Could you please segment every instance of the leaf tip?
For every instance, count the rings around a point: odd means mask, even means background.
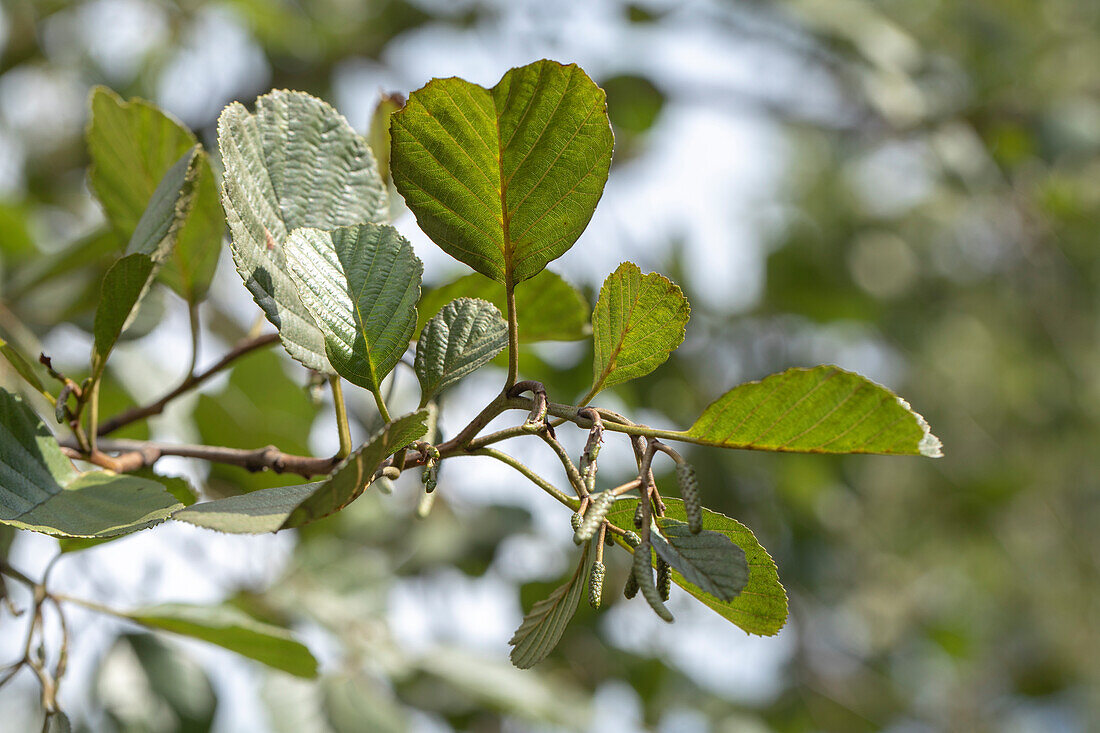
[[[930,426],[926,419],[920,414],[913,410],[909,403],[901,397],[897,397],[898,404],[913,415],[918,425],[922,431],[922,435],[917,447],[920,455],[931,458],[943,458],[942,441],[931,432]]]

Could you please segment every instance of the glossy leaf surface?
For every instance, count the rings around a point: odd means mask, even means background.
[[[545,60],[509,70],[491,90],[457,78],[435,79],[411,94],[406,106],[391,117],[391,163],[393,180],[423,230],[446,252],[501,284],[510,285],[532,277],[572,246],[589,222],[606,183],[613,143],[604,92],[577,66]]]
[[[691,442],[728,448],[817,453],[864,453],[942,456],[941,443],[931,432],[927,422],[903,400],[885,388],[860,375],[831,366],[821,366],[810,369],[793,369],[735,387],[710,405],[690,429],[683,434]]]

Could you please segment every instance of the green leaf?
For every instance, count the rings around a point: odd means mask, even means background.
[[[20,398],[0,389],[0,522],[11,526],[61,537],[106,537],[130,533],[162,522],[182,506],[157,483],[137,477],[116,475],[109,472],[80,473],[75,469],[41,419]]]
[[[290,631],[255,620],[237,609],[227,606],[207,606],[176,604],[165,604],[126,612],[112,612],[149,628],[167,631],[209,642],[272,667],[300,677],[312,678],[317,676],[317,662],[306,646],[295,640]]]
[[[364,492],[384,458],[425,435],[428,410],[424,409],[399,418],[388,425],[348,458],[324,481],[291,486],[257,490],[247,494],[193,505],[174,514],[173,519],[224,532],[243,534],[257,534],[299,527],[339,511]]]
[[[363,224],[327,232],[309,228],[295,230],[285,244],[286,260],[302,301],[323,334],[327,359],[338,375],[377,394],[383,378],[394,368],[405,352],[415,328],[423,265],[413,252],[411,245],[391,225]]]
[[[384,222],[388,217],[387,193],[368,145],[331,106],[307,94],[280,90],[259,97],[252,115],[239,103],[230,104],[221,114],[218,125],[219,147],[225,167],[222,196],[230,230],[232,250],[238,272],[269,321],[276,327],[289,354],[309,368],[329,374],[334,373],[326,355],[324,337],[301,300],[287,268],[283,247],[292,230],[305,227],[327,230],[368,222]]]
[[[779,580],[775,563],[750,530],[740,523],[719,513],[703,508],[705,529],[723,534],[744,551],[749,572],[748,581],[741,593],[731,601],[722,601],[690,582],[674,567],[672,574],[673,581],[720,615],[749,633],[770,636],[776,634],[785,624],[788,614],[786,593]],[[622,497],[614,506],[607,518],[612,524],[623,529],[634,531],[633,516],[638,502],[636,498]],[[683,501],[665,496],[666,511],[665,517],[682,521],[687,521]],[[616,541],[626,546],[616,535]]]
[[[161,486],[184,507],[194,504],[197,499],[197,493],[186,479],[179,477],[159,476],[151,468],[143,468],[127,476],[140,478],[153,482]],[[59,537],[60,552],[65,553],[76,552],[98,546],[121,539],[127,535],[118,535],[111,537]]]
[[[575,572],[567,582],[553,591],[549,597],[534,604],[534,605],[508,643],[513,647],[510,657],[513,664],[518,668],[527,669],[542,661],[556,646],[575,612],[586,585],[585,580],[589,567],[590,544],[586,544]]]
[[[821,366],[810,369],[793,369],[735,387],[710,405],[695,423],[680,439],[701,444],[730,448],[813,453],[863,453],[942,456],[941,443],[931,432],[927,422],[904,401],[888,390],[864,377],[832,366]]]
[[[509,287],[539,273],[548,263],[568,250],[587,226],[606,183],[614,143],[603,91],[577,66],[543,60],[510,71],[490,90],[457,78],[435,79],[411,95],[405,107],[391,117],[391,163],[394,182],[423,230],[445,251],[483,274]]]
[[[35,390],[41,394],[52,403],[56,400],[46,389],[41,380],[37,368],[33,365],[12,345],[0,337],[0,353],[11,365],[16,372]]]
[[[484,300],[460,298],[448,304],[428,322],[419,336],[414,366],[422,388],[421,406],[425,404],[437,393],[489,362],[507,347],[508,327],[497,308]]]
[[[590,333],[589,319],[590,311],[588,303],[581,293],[557,274],[549,270],[544,270],[531,279],[518,285],[515,290],[516,310],[520,326],[519,341],[528,343],[553,340],[568,341],[586,338]],[[472,273],[451,283],[425,293],[418,306],[418,331],[447,303],[459,297],[477,298],[491,302],[504,314],[507,309],[506,292],[504,286],[477,273]]]
[[[195,147],[187,151],[166,173],[155,191],[147,209],[138,222],[124,256],[109,269],[102,284],[101,295],[95,318],[92,363],[93,381],[97,381],[117,340],[136,315],[138,305],[150,287],[157,272],[169,255],[193,203],[199,148]]]
[[[642,274],[638,266],[626,261],[604,280],[592,318],[594,338],[594,383],[583,404],[605,388],[646,375],[666,361],[668,357],[683,341],[691,308],[677,285],[657,273]]]
[[[697,534],[691,533],[688,524],[668,517],[660,517],[655,520],[662,533],[651,532],[651,541],[657,553],[689,582],[722,601],[731,601],[741,593],[748,579],[749,573],[744,551],[723,534],[707,529]]]
[[[130,240],[162,177],[180,157],[198,143],[193,133],[180,122],[143,99],[125,101],[106,87],[96,87],[91,94],[91,116],[86,135],[91,164],[88,182],[102,205],[111,225],[124,242]],[[225,225],[212,169],[206,153],[199,153],[193,209],[179,235],[178,243],[160,275],[160,279],[186,300],[196,303],[204,297],[215,271]]]

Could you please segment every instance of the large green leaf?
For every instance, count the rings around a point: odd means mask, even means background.
[[[157,272],[169,256],[193,204],[200,149],[196,146],[188,150],[166,173],[153,194],[148,207],[137,224],[124,256],[111,267],[104,278],[95,318],[92,362],[93,380],[98,379],[117,340],[136,315],[138,305],[150,287]]]
[[[704,508],[704,528],[724,535],[744,552],[749,572],[748,581],[739,595],[730,601],[722,601],[690,582],[674,567],[672,573],[673,581],[716,612],[749,633],[768,636],[776,634],[785,624],[788,614],[786,593],[779,580],[775,563],[750,530],[740,523],[724,515]],[[607,518],[614,526],[633,531],[633,516],[638,503],[637,499],[625,497],[617,501]],[[681,521],[687,521],[682,500],[665,497],[666,511],[664,516]]]
[[[272,667],[300,677],[313,678],[317,673],[317,662],[308,649],[294,638],[286,629],[257,621],[239,610],[228,606],[207,606],[176,604],[165,604],[126,612],[111,612],[149,628],[167,631],[209,642]]]
[[[331,106],[307,94],[280,90],[259,97],[254,115],[237,102],[230,105],[220,115],[218,126],[219,147],[225,167],[222,198],[228,221],[235,264],[258,305],[278,331],[288,353],[306,366],[325,373],[334,374],[326,356],[324,338],[302,301],[287,269],[283,247],[292,230],[304,227],[326,230],[368,222],[384,222],[388,217],[387,194],[366,141]]]
[[[334,230],[330,232],[307,228],[295,230],[285,244],[286,260],[302,301],[323,333],[327,358],[335,372],[353,383],[377,393],[382,380],[396,365],[408,347],[416,322],[416,304],[420,296],[420,284],[423,267],[409,243],[391,225],[363,224]]]
[[[122,476],[107,472],[80,473],[75,469],[41,419],[20,398],[0,389],[0,523],[61,537],[110,537],[143,529],[164,521],[182,505],[156,482],[132,476]]]
[[[578,66],[544,60],[509,70],[491,90],[457,78],[435,79],[411,95],[405,107],[391,117],[391,163],[393,180],[423,230],[446,252],[506,287],[532,277],[572,246],[589,222],[606,183],[613,143],[604,94]]]
[[[810,369],[793,369],[735,387],[709,406],[691,428],[678,436],[692,442],[723,447],[778,451],[824,453],[863,453],[942,456],[941,443],[930,431],[927,422],[904,401],[888,390],[864,377],[832,366],[820,366]]]
[[[590,312],[588,303],[580,292],[557,274],[547,269],[527,281],[518,285],[515,290],[516,309],[519,323],[519,338],[521,342],[532,342],[558,340],[568,341],[586,338],[590,332],[589,320]],[[506,291],[504,286],[477,273],[472,273],[444,286],[424,293],[418,306],[418,331],[447,303],[459,297],[477,298],[491,302],[504,314],[507,309]]]
[[[198,142],[193,133],[182,124],[149,102],[139,99],[125,101],[106,87],[96,87],[91,94],[91,116],[86,135],[91,164],[88,182],[102,205],[111,225],[124,242],[130,239],[159,182],[174,163]],[[192,302],[200,301],[207,291],[216,267],[225,225],[213,173],[207,156],[200,152],[193,209],[182,229],[171,257],[159,277],[182,297]]]
[[[518,668],[527,669],[542,661],[556,646],[573,616],[584,591],[589,567],[589,552],[591,544],[587,543],[576,570],[567,582],[553,591],[549,597],[536,602],[508,643],[513,647],[510,657],[513,664]]]
[[[421,333],[418,341],[414,365],[421,387],[421,405],[425,404],[437,393],[489,362],[507,347],[508,327],[497,308],[484,300],[461,298],[450,302],[430,320]]]
[[[585,402],[603,389],[648,374],[667,360],[668,356],[682,343],[691,308],[677,285],[657,273],[642,274],[638,266],[626,261],[604,280],[592,318],[594,342],[594,378],[593,385]]]
[[[692,533],[686,523],[667,517],[655,519],[661,533],[651,532],[651,541],[656,552],[688,581],[722,601],[732,601],[743,589],[748,579],[749,572],[744,551],[723,534],[709,530]]]
[[[149,480],[161,486],[184,507],[194,504],[198,496],[196,492],[187,479],[180,477],[158,475],[152,468],[144,468],[126,476]],[[59,537],[59,548],[61,553],[70,553],[92,548],[122,539],[126,535],[117,535],[108,537]]]
[[[193,505],[174,514],[173,519],[224,532],[243,534],[257,534],[298,527],[332,514],[345,507],[365,490],[384,458],[425,435],[428,413],[426,409],[402,417],[389,424],[349,457],[324,481],[291,486],[257,490],[247,494]]]

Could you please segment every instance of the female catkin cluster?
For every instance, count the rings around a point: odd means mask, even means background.
[[[699,501],[698,484],[694,469],[689,463],[677,463],[676,472],[680,491],[684,504],[689,530],[696,534],[702,530],[702,510]]]
[[[603,585],[605,574],[605,567],[603,561],[595,560],[592,566],[591,573],[589,579],[589,602],[593,609],[597,610],[601,607]]]

